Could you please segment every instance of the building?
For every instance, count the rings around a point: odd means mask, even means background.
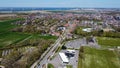
[[[67,57],[64,53],[59,53],[59,55],[62,61],[62,63],[67,63],[68,65],[69,61]]]
[[[82,31],[87,32],[91,32],[92,30],[92,28],[84,28],[86,29],[82,29]]]
[[[67,52],[70,53],[75,53],[75,50],[72,50],[68,49]]]
[[[102,30],[105,32],[116,31],[114,29],[110,28],[106,28]]]
[[[67,52],[65,52],[65,54],[69,59],[74,58],[75,54],[75,50],[67,50]]]

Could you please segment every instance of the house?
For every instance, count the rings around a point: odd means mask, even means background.
[[[92,28],[84,28],[86,29],[82,29],[82,31],[87,32],[91,32],[92,30]]]

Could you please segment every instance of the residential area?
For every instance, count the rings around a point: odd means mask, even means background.
[[[26,9],[26,11],[19,11],[9,12],[6,13],[2,11],[0,11],[0,68],[119,68],[120,66],[120,9],[95,9],[83,8],[85,9],[77,8],[79,9],[73,8],[69,8],[71,9],[61,10],[41,10],[27,11],[29,9]]]

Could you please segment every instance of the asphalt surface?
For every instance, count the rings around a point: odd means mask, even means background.
[[[81,48],[79,47],[82,46],[86,45],[86,39],[84,38],[80,39],[78,39],[69,41],[64,45],[68,48],[77,49]]]
[[[59,37],[53,45],[52,49],[49,50],[51,51],[47,50],[49,51],[43,59],[44,60],[39,60],[40,62],[38,63],[40,64],[35,67],[38,68],[42,68],[42,66],[51,61],[47,60],[49,59],[47,58],[53,55],[54,55],[55,52],[54,51],[57,47],[61,46],[60,43],[61,45],[61,41],[63,41],[62,37]],[[84,37],[83,39],[80,39],[69,41],[65,44],[68,48],[72,48],[79,49],[80,47],[81,46],[87,43],[84,41],[86,41]],[[55,68],[62,67],[63,67],[67,64],[63,64],[58,54],[56,59],[56,56],[55,59],[52,60],[54,60],[53,63],[55,67]],[[68,64],[73,65],[74,68],[78,68],[76,67],[77,65],[78,57],[79,51],[76,51],[75,57],[72,59],[70,59],[70,63]],[[61,36],[65,37],[66,36],[66,32]],[[64,50],[63,52],[65,52]],[[56,64],[56,62],[57,62],[57,63]]]
[[[53,52],[59,45],[60,47],[60,43],[62,40],[60,36],[57,41],[56,39],[55,45],[54,43],[52,50],[51,48],[50,50],[46,55],[39,63],[41,65],[39,65],[35,68],[42,68],[42,65],[46,64],[48,61],[48,57],[49,57],[55,53]]]
[[[99,43],[97,42],[95,37],[93,37],[93,41],[95,42],[89,42],[88,45],[92,47],[97,48],[99,49],[100,47],[101,46],[97,44]]]
[[[67,65],[72,65],[74,67],[72,68],[77,68],[78,64],[78,60],[79,50],[75,50],[75,56],[73,58],[69,59],[69,63],[68,64],[62,63],[62,61],[58,53],[55,58],[52,60],[47,63],[52,63],[53,64],[55,68],[63,68]],[[86,39],[84,38],[79,39],[73,40],[66,42],[65,46],[68,48],[78,49],[82,46],[86,46],[87,42],[86,44]],[[65,53],[66,51],[67,50],[62,50],[59,52]]]
[[[40,60],[38,60],[39,62],[38,65],[36,66],[36,68],[42,68],[43,65],[45,64],[48,63],[49,60],[48,60],[49,57],[53,56],[55,52],[54,50],[56,50],[56,48],[58,48],[59,46],[62,46],[61,43],[65,39],[68,29],[67,29],[63,32],[63,34],[56,40],[56,42],[51,46],[52,48],[47,50],[48,53],[47,54],[45,54],[45,57],[42,60],[40,59]],[[53,47],[52,46],[53,46]]]
[[[38,60],[39,62],[36,67],[37,68],[42,68],[42,66],[49,62],[48,58],[53,55],[54,55],[55,51],[54,50],[60,46],[62,46],[61,43],[66,37],[67,35],[68,32],[69,34],[69,29],[66,29],[56,41],[52,46],[54,46],[52,48],[47,50],[48,52],[49,53],[45,54],[45,57],[41,60],[42,59]]]
[[[75,56],[73,58],[69,59],[69,63],[68,64],[64,63],[62,63],[62,61],[58,53],[55,58],[52,60],[48,62],[53,64],[55,68],[63,68],[67,65],[72,65],[74,67],[72,68],[77,68],[78,64],[78,60],[79,50],[75,50]],[[62,50],[59,52],[65,53],[66,51],[67,50]]]

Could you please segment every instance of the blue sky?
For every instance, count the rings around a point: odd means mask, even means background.
[[[0,3],[0,7],[90,7],[95,8],[93,7],[106,8],[120,8],[120,0],[1,0]]]

